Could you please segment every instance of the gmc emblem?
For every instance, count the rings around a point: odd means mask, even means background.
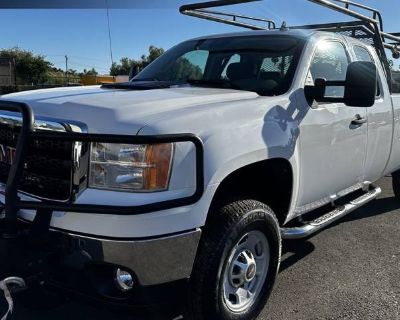
[[[3,145],[4,144],[0,144],[0,162],[3,163],[10,165],[12,165],[14,162],[16,153],[16,149],[12,147]]]

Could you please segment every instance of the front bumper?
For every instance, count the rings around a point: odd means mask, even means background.
[[[167,294],[171,291],[183,293],[186,287],[187,279],[190,277],[201,233],[200,229],[163,237],[151,239],[127,240],[119,240],[92,238],[51,230],[44,236],[37,238],[32,235],[32,224],[20,221],[18,225],[18,237],[10,239],[0,239],[0,258],[2,262],[0,269],[0,275],[1,279],[11,276],[22,277],[30,288],[41,286],[61,289],[65,292],[70,292],[114,304],[123,304],[132,307],[143,307],[174,302],[179,303],[180,296]],[[134,280],[134,284],[131,290],[125,292],[120,290],[115,280],[115,273],[118,267],[132,273]],[[0,230],[4,228],[4,218],[0,223]]]
[[[115,240],[85,237],[71,234],[64,234],[68,239],[74,243],[78,250],[82,252],[89,257],[91,263],[100,263],[123,267],[133,272],[137,280],[140,285],[147,286],[166,283],[190,277],[201,233],[200,229],[195,230],[168,236],[157,238],[137,240]]]

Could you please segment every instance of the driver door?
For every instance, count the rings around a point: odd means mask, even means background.
[[[353,107],[346,106],[342,103],[315,103],[310,107],[304,96],[301,100],[302,106],[309,109],[300,125],[300,185],[297,206],[296,210],[299,214],[316,208],[359,187],[364,180],[364,168],[367,146],[367,124],[358,124],[353,121],[357,118],[367,119],[367,108]],[[324,40],[318,44],[307,76],[307,84],[313,84],[314,79],[323,78],[329,81],[340,81],[345,80],[348,65],[350,61],[350,56],[344,44],[338,41],[328,41]],[[343,97],[345,87],[329,87],[326,91],[326,96]]]

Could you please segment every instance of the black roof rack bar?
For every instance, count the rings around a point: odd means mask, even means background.
[[[216,1],[203,2],[184,5],[180,7],[180,12],[190,10],[206,9],[211,8],[237,4],[246,3],[250,2],[261,1],[262,0],[214,0]]]
[[[398,44],[400,44],[400,35],[392,34],[394,33],[389,33],[381,32],[382,37],[386,38],[387,39],[395,41]]]
[[[341,22],[326,23],[316,24],[306,25],[294,26],[290,26],[290,29],[300,29],[319,30],[323,31],[326,30],[339,28],[341,29],[358,27],[368,29],[368,32],[374,33],[372,32],[370,24],[367,23],[362,21],[356,20],[357,21]]]
[[[180,7],[179,11],[194,10],[202,9],[206,9],[218,7],[229,6],[235,4],[245,3],[247,2],[262,1],[260,0],[214,0],[216,1],[201,2],[189,4],[186,4]]]
[[[212,21],[226,24],[245,28],[253,30],[267,30],[274,29],[276,26],[274,21],[269,19],[260,18],[231,13],[227,13],[206,9],[224,6],[245,3],[258,1],[262,0],[218,0],[207,2],[197,3],[186,5],[180,6],[180,11],[182,14],[199,18]],[[238,21],[238,19],[254,21],[260,22],[264,22],[268,25],[264,26],[260,26],[241,21]]]
[[[202,9],[197,11],[198,12],[212,15],[216,15],[230,17],[234,19],[232,21],[228,20],[231,22],[235,22],[242,23],[236,20],[237,18],[249,20],[262,22],[266,22],[268,27],[268,29],[272,29],[276,28],[276,25],[274,21],[269,19],[260,18],[247,16],[239,14],[231,13],[227,13],[216,11],[206,10]],[[262,30],[267,29],[264,27],[260,26],[253,26]],[[252,26],[254,25],[250,25],[248,26]]]

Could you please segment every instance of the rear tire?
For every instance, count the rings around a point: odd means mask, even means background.
[[[204,230],[190,282],[190,290],[188,306],[186,317],[190,319],[205,320],[248,320],[255,319],[261,311],[267,301],[272,290],[279,267],[281,252],[281,240],[279,224],[272,210],[263,203],[252,200],[241,200],[226,205],[212,213],[210,220]]]
[[[392,175],[392,185],[394,194],[397,200],[400,200],[400,169],[399,171],[393,172]]]

